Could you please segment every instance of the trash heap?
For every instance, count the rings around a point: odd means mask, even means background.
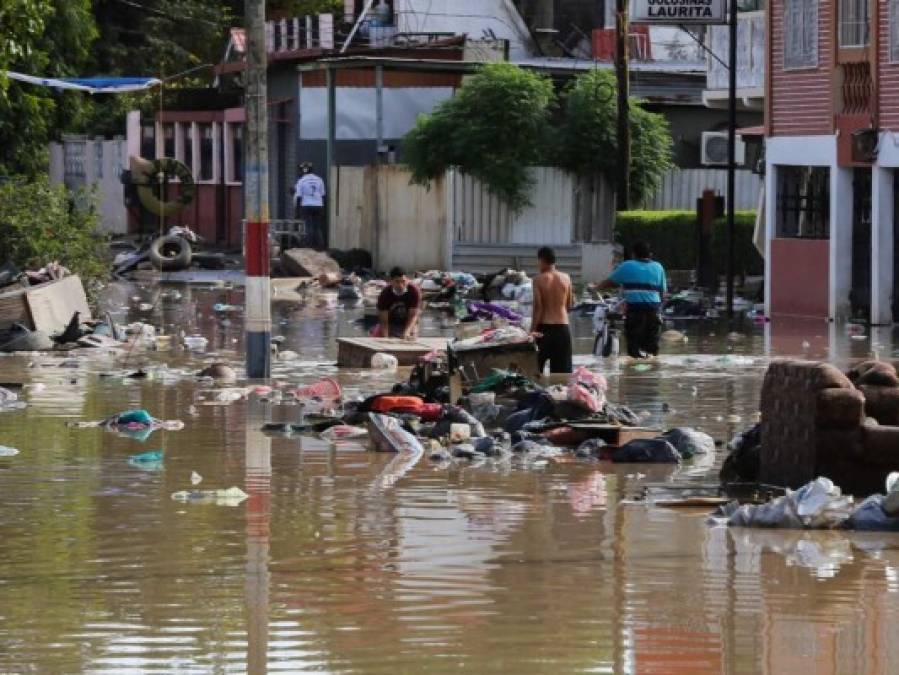
[[[275,433],[314,433],[334,444],[368,437],[373,450],[425,456],[436,463],[473,462],[504,460],[529,465],[564,456],[587,460],[635,463],[677,463],[699,454],[715,453],[715,441],[708,435],[692,429],[673,429],[663,434],[639,428],[640,418],[626,406],[617,405],[606,398],[607,382],[602,375],[580,367],[565,383],[546,387],[514,371],[494,370],[467,388],[457,405],[450,402],[450,381],[445,354],[436,351],[414,368],[408,380],[394,386],[392,390],[360,400],[335,400],[335,385],[326,385],[329,379],[311,386],[310,391],[328,388],[334,411],[305,414],[303,405],[296,423],[265,425],[264,431]]]
[[[828,478],[820,477],[796,490],[786,490],[786,494],[762,504],[741,504],[735,501],[722,506],[710,519],[715,524],[725,523],[731,527],[790,529],[835,529],[865,531],[886,531],[899,532],[899,471],[889,475],[886,481],[886,494],[871,495],[857,505],[852,496],[846,495]]]

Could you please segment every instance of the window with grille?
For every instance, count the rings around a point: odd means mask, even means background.
[[[783,19],[784,27],[784,67],[788,69],[816,67],[818,63],[818,40],[819,28],[818,24],[819,4],[818,0],[784,0],[784,15]]]
[[[193,123],[185,123],[183,126],[183,148],[184,146],[183,159],[184,163],[194,174],[193,143],[194,136],[193,131]]]
[[[792,238],[825,239],[829,237],[830,196],[829,187],[829,169],[824,167],[777,166],[777,196],[776,200],[777,216],[776,230],[778,238]]]
[[[889,4],[889,34],[890,58],[892,62],[899,62],[899,0],[888,0]]]
[[[214,138],[213,125],[208,123],[198,124],[199,138],[199,180],[204,181],[210,181],[215,179],[214,166]]]
[[[172,123],[166,123],[162,125],[163,137],[163,157],[172,158],[176,157],[175,136],[175,125]]]
[[[870,36],[869,19],[869,0],[839,0],[839,45],[844,48],[863,47],[868,45]]]

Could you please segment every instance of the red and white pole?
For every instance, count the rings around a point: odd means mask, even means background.
[[[245,100],[246,122],[246,154],[244,191],[245,213],[246,321],[246,371],[248,379],[269,379],[271,366],[271,329],[269,249],[268,130],[267,107],[267,61],[265,27],[265,0],[246,0],[245,5],[247,40],[247,54]]]

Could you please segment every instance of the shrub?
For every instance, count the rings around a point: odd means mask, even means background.
[[[635,242],[641,240],[646,241],[651,245],[656,259],[669,269],[695,269],[697,264],[698,228],[696,213],[689,211],[628,211],[617,213],[615,232],[616,241],[628,249]],[[756,215],[754,211],[737,211],[736,220],[735,274],[758,275],[764,272],[764,262],[753,244],[753,237]],[[727,243],[725,218],[716,220],[713,232],[713,253],[718,273],[725,273],[727,257]]]
[[[541,161],[549,127],[548,120],[555,96],[551,80],[508,63],[487,64],[466,81],[454,97],[442,103],[429,115],[422,115],[404,140],[403,149],[405,159],[413,174],[413,183],[426,185],[452,167],[481,181],[489,191],[505,201],[514,209],[520,209],[529,204],[528,192],[532,181],[528,169]]]
[[[32,180],[10,180],[0,185],[0,264],[9,260],[20,268],[39,268],[55,260],[79,275],[88,287],[108,276],[108,262],[104,256],[103,237],[96,232],[98,222],[91,195],[83,193],[71,199],[64,186],[51,186],[45,176]],[[83,205],[75,209],[74,200]]]

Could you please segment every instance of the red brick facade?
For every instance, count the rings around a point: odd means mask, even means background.
[[[768,47],[769,71],[767,99],[767,132],[769,136],[806,135],[821,135],[832,134],[834,129],[832,91],[834,52],[834,21],[833,0],[819,0],[818,52],[817,67],[784,69],[784,0],[770,0],[768,33],[770,37]]]
[[[879,41],[877,52],[878,56],[878,77],[879,127],[884,130],[899,131],[899,62],[892,62],[890,51],[890,2],[886,0],[877,1],[878,12],[878,22],[877,33]]]

